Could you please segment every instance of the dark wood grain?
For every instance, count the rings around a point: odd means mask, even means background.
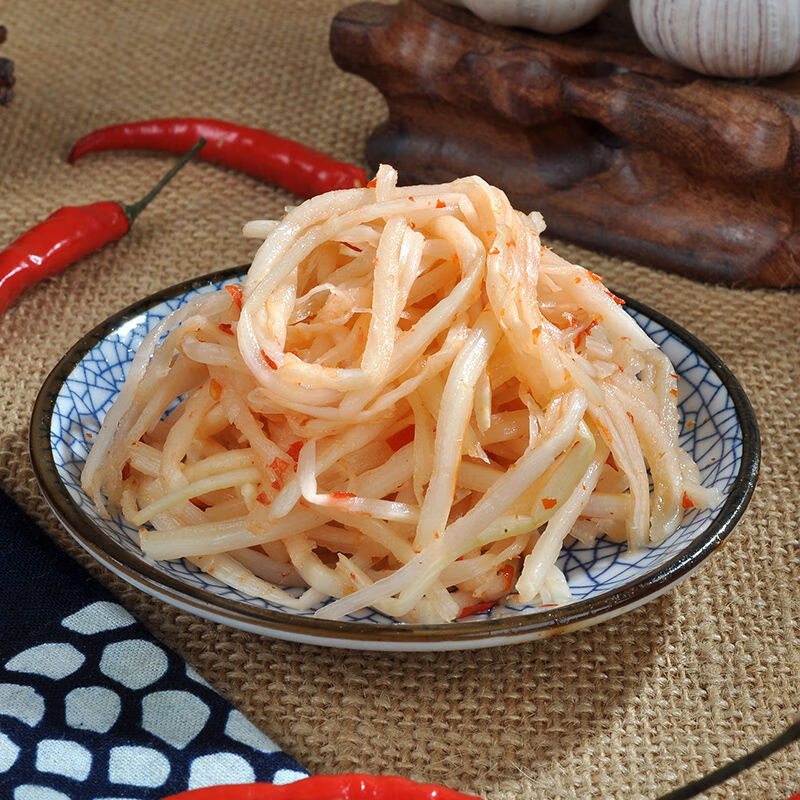
[[[368,138],[367,157],[374,168],[382,161],[397,167],[404,182],[438,182],[474,172],[505,190],[516,207],[543,212],[551,234],[593,248],[703,280],[746,286],[788,287],[800,285],[800,83],[797,74],[755,85],[706,78],[650,56],[637,39],[623,2],[578,31],[555,37],[485,24],[466,11],[432,0],[403,0],[395,6],[367,2],[348,7],[335,18],[331,30],[331,51],[338,65],[371,81],[387,99],[390,117]]]

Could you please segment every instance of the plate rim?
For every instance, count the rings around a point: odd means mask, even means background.
[[[692,573],[727,539],[746,509],[755,488],[760,466],[760,437],[757,420],[746,393],[731,371],[708,345],[668,317],[645,304],[617,292],[627,306],[651,319],[675,336],[707,363],[729,393],[741,432],[742,452],[740,467],[724,505],[700,536],[663,564],[609,592],[544,611],[455,623],[378,623],[319,619],[242,603],[184,583],[160,571],[103,534],[72,499],[57,470],[51,446],[52,419],[58,393],[76,365],[94,347],[126,321],[160,303],[223,281],[242,278],[249,267],[235,266],[188,279],[143,297],[113,314],[82,336],[51,369],[35,400],[30,424],[29,447],[34,473],[44,498],[63,527],[93,558],[136,587],[172,605],[208,619],[272,637],[322,645],[377,650],[445,650],[493,646],[553,636],[610,619],[662,594]]]

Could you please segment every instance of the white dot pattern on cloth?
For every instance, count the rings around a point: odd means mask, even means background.
[[[0,715],[13,717],[30,726],[36,726],[41,720],[45,712],[45,702],[39,693],[29,686],[5,683],[0,685]]]
[[[29,784],[19,786],[14,789],[13,800],[72,800],[67,795],[61,792],[45,786]]]
[[[0,786],[16,786],[14,800],[140,800],[140,793],[150,798],[215,784],[266,781],[284,783],[306,777],[293,760],[229,704],[190,667],[177,656],[150,639],[140,638],[128,628],[139,624],[121,607],[109,601],[92,602],[61,620],[61,641],[51,641],[24,649],[0,666]]]
[[[222,784],[249,783],[255,781],[255,775],[251,766],[244,758],[232,753],[221,752],[216,754],[198,757],[191,762],[189,778],[189,788],[193,789]]]
[[[129,626],[135,622],[134,618],[123,608],[118,604],[107,601],[99,601],[86,606],[77,612],[64,618],[61,622],[63,626],[73,631],[86,635],[90,635]]]
[[[119,746],[112,749],[109,754],[109,781],[113,783],[154,788],[161,786],[167,781],[170,771],[169,761],[163,754],[153,748],[141,746]]]
[[[20,749],[9,737],[0,732],[0,773],[7,772],[15,763],[19,755]]]
[[[149,732],[178,749],[182,749],[202,732],[211,713],[208,705],[189,692],[176,690],[152,692],[142,699],[142,727]]]
[[[101,733],[105,733],[112,728],[119,717],[121,709],[121,702],[118,694],[107,688],[98,686],[78,687],[68,693],[65,699],[65,716],[66,722],[69,727]]]
[[[84,656],[73,645],[66,643],[48,643],[29,648],[16,655],[6,663],[6,669],[17,672],[41,675],[57,680],[67,677],[81,667],[84,661]]]
[[[210,685],[196,670],[194,667],[187,663],[186,665],[185,672],[187,676],[201,685],[209,687]]]
[[[275,772],[272,782],[277,785],[283,785],[291,783],[307,778],[307,774],[296,770],[288,769],[280,769]]]
[[[89,776],[92,765],[92,755],[86,748],[74,741],[65,740],[45,739],[38,743],[36,754],[36,768],[41,772],[52,773],[65,776],[78,781],[84,781]]]
[[[229,715],[225,728],[225,734],[236,741],[246,744],[262,752],[267,753],[275,752],[279,749],[276,745],[237,710],[233,709]]]
[[[167,657],[162,649],[144,639],[131,639],[107,645],[104,649],[100,663],[100,669],[106,676],[131,689],[138,690],[153,684],[166,672],[168,664]]]

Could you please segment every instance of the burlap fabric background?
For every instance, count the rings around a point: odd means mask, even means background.
[[[248,635],[181,613],[129,588],[97,566],[89,566],[154,632],[177,649],[243,712],[313,772],[390,772],[443,783],[494,798],[651,798],[741,754],[780,731],[800,712],[800,578],[798,519],[800,441],[800,305],[796,292],[738,291],[707,286],[562,245],[561,252],[605,275],[613,286],[661,310],[708,342],[731,367],[751,397],[763,434],[763,468],[753,503],[732,538],[695,575],[666,596],[613,622],[553,640],[493,650],[451,654],[387,655],[319,649]],[[102,154],[70,168],[65,159],[72,141],[92,128],[124,119],[172,115],[210,115],[270,128],[346,159],[362,162],[365,136],[386,114],[382,98],[369,84],[338,71],[327,53],[329,21],[345,0],[302,0],[294,3],[197,0],[134,2],[130,0],[7,0],[0,7],[0,21],[10,29],[3,53],[16,62],[16,100],[0,113],[0,242],[6,243],[59,206],[105,199],[135,200],[171,163],[155,155]],[[212,164],[191,164],[138,223],[131,235],[29,293],[0,319],[0,474],[3,486],[70,552],[87,563],[44,504],[32,475],[26,444],[30,411],[37,389],[60,355],[84,332],[124,305],[182,279],[250,260],[252,246],[240,237],[241,224],[250,218],[277,215],[290,195]],[[795,745],[708,796],[782,800],[800,789],[800,746]],[[2,597],[6,613],[13,613],[14,597]]]

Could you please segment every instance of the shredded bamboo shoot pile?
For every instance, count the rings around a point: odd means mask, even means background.
[[[281,222],[255,221],[245,225],[245,235],[264,239],[242,284],[199,297],[165,318],[145,339],[85,464],[83,486],[102,512],[118,508],[139,531],[142,550],[155,559],[183,558],[250,596],[333,620],[368,607],[404,621],[441,622],[469,615],[509,595],[523,603],[565,603],[570,591],[556,561],[567,536],[588,542],[603,534],[637,548],[663,540],[681,524],[685,508],[716,503],[716,496],[700,485],[698,467],[678,445],[677,377],[668,359],[634,322],[596,275],[559,257],[540,243],[541,216],[514,211],[503,193],[475,176],[440,185],[397,187],[395,170],[383,165],[371,186],[321,195],[289,211]]]

